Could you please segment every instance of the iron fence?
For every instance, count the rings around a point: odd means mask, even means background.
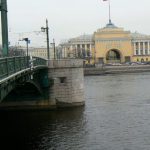
[[[0,58],[0,80],[5,78],[6,77],[7,77],[17,72],[31,67],[31,63],[32,61],[33,63],[32,65],[35,66],[39,66],[43,65],[46,66],[47,62],[46,60],[41,58],[35,57],[32,58],[32,60],[30,60],[30,58],[26,56],[21,56],[23,57],[18,56],[20,57],[14,57]]]

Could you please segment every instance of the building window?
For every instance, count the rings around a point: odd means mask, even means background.
[[[136,42],[136,50],[138,50],[138,42]]]
[[[143,50],[143,42],[140,42],[140,49]]]
[[[60,78],[60,83],[66,83],[66,77],[60,77],[59,80]]]
[[[141,62],[144,62],[144,59],[142,57]]]
[[[149,50],[145,49],[145,55],[148,55],[148,51]]]
[[[146,58],[147,63],[148,62],[148,58]]]
[[[138,57],[137,59],[137,63],[139,61]]]
[[[80,49],[80,45],[78,43],[77,45],[77,49]]]
[[[85,48],[85,44],[82,44],[82,48],[84,49]]]
[[[87,48],[90,49],[90,44],[87,44]]]

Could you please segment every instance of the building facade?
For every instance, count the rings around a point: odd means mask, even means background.
[[[29,48],[29,55],[39,57],[46,59],[47,59],[47,48]]]
[[[92,36],[93,35],[88,35],[84,34],[84,35],[79,36],[75,38],[70,39],[66,42],[65,43],[61,43],[60,46],[62,49],[62,51],[64,58],[79,58],[87,60],[87,62],[91,63],[89,62],[93,60],[94,60],[94,42]]]
[[[29,55],[39,57],[46,59],[47,59],[47,48],[29,48]],[[50,59],[54,59],[54,49],[55,48],[51,47],[49,48],[50,58]],[[56,55],[56,58],[59,58],[57,57],[58,55],[58,51],[56,46],[56,53],[55,51]]]
[[[132,33],[132,45],[133,55],[132,59],[134,62],[139,61],[143,62],[146,61],[150,61],[150,37],[149,35],[145,35],[136,33]]]
[[[94,63],[98,64],[105,63],[115,63],[136,62],[143,62],[150,61],[150,36],[137,33],[131,33],[130,31],[126,31],[122,28],[116,26],[112,23],[110,22],[103,28],[99,29],[91,35],[84,35],[68,40],[68,42],[64,43],[61,44],[62,50],[65,54],[65,57],[74,58],[82,58],[88,61],[86,62],[88,63]]]

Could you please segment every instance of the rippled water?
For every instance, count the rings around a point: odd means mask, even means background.
[[[70,109],[65,109],[47,112],[46,111],[34,112],[10,112],[0,113],[0,138],[1,136],[0,145],[0,149],[16,149],[23,150],[21,149],[42,150],[150,150],[150,73],[143,73],[141,74],[111,75],[105,76],[93,76],[85,77],[85,93],[86,103],[85,107]]]

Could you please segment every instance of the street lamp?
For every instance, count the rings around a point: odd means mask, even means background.
[[[54,53],[54,59],[56,59],[56,55],[55,48],[55,40],[53,38],[53,43],[50,43],[53,45]]]
[[[47,58],[49,61],[50,57],[49,46],[49,33],[48,20],[46,18],[46,27],[41,27],[41,32],[46,32],[47,42]]]
[[[29,67],[29,60],[28,55],[29,57],[28,52],[28,45],[30,42],[31,41],[27,38],[23,38],[22,40],[26,42],[27,50],[27,67]]]
[[[8,52],[9,54],[8,49],[9,44],[8,39],[8,27],[7,12],[7,0],[0,0],[0,4],[1,18],[1,27],[2,41],[2,56],[4,57],[8,57]]]

